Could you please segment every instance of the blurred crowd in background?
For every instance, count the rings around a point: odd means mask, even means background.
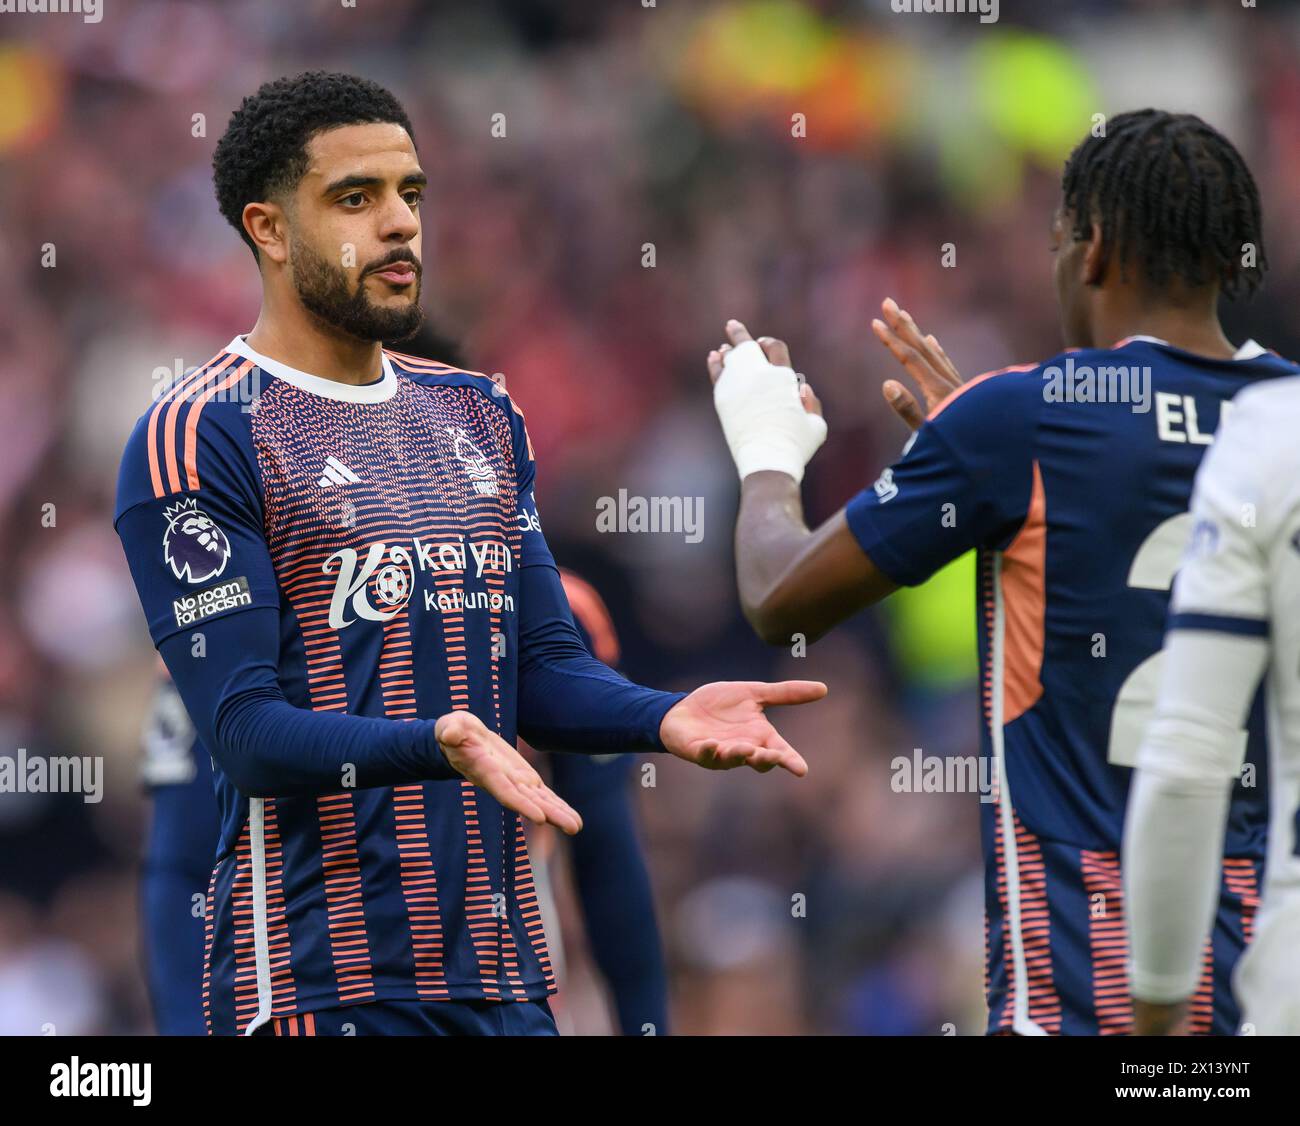
[[[704,362],[729,316],[784,339],[824,402],[831,436],[805,481],[809,521],[823,520],[897,456],[906,434],[878,393],[893,367],[868,328],[882,298],[895,296],[968,375],[1060,351],[1047,242],[1062,161],[1099,115],[1153,105],[1201,113],[1239,143],[1262,188],[1271,272],[1260,297],[1226,311],[1231,335],[1300,356],[1300,14],[1291,5],[1099,0],[1054,5],[1004,0],[993,25],[971,15],[895,14],[889,2],[492,0],[475,5],[322,0],[105,0],[102,17],[0,15],[0,755],[102,755],[105,798],[0,793],[0,1033],[151,1031],[140,967],[137,880],[149,804],[139,781],[140,735],[155,659],[110,516],[124,437],[167,373],[200,363],[255,321],[260,290],[252,256],[216,211],[210,153],[239,99],[273,76],[318,68],[355,71],[389,86],[407,105],[431,185],[424,215],[425,308],[474,370],[504,373],[537,447],[539,508],[554,555],[600,589],[619,629],[629,676],[668,689],[724,678],[823,678],[830,699],[777,722],[813,765],[808,778],[706,773],[666,760],[637,796],[669,964],[675,1032],[979,1034],[982,1030],[982,883],[975,795],[894,793],[889,783],[895,756],[977,753],[972,569],[962,564],[799,654],[760,645],[738,614],[730,540],[738,487],[712,408]],[[596,502],[622,488],[631,495],[703,497],[704,537],[597,532]],[[609,1029],[605,1000],[574,925],[566,928],[565,1026],[593,1033]]]

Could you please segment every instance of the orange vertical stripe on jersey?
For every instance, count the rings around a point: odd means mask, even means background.
[[[326,899],[327,926],[339,1003],[345,1005],[373,999],[374,992],[368,934],[365,920],[354,799],[351,793],[318,796],[317,805],[321,839],[322,868]]]
[[[1046,503],[1040,466],[1035,460],[1030,501],[1025,521],[1016,537],[1003,553],[1002,578],[1005,611],[1003,724],[1007,725],[1030,709],[1042,695],[1041,671],[1044,653],[1046,596],[1045,570],[1046,558]]]
[[[169,492],[180,492],[180,480],[178,468],[176,450],[178,423],[178,416],[183,404],[192,403],[194,393],[204,386],[217,381],[225,370],[239,358],[231,354],[226,360],[186,388],[184,394],[174,399],[167,409],[164,427],[164,453],[167,471],[167,481]]]
[[[254,361],[246,360],[238,369],[218,385],[210,387],[201,394],[192,407],[186,419],[185,436],[185,451],[184,462],[186,470],[188,489],[199,490],[200,484],[197,469],[197,431],[198,423],[205,405],[217,394],[228,389],[240,381],[254,365]]]
[[[445,943],[438,894],[437,872],[432,862],[422,784],[413,783],[393,787],[392,802],[399,862],[399,875],[410,933],[417,994],[424,1000],[446,1000],[450,995],[445,976]]]
[[[190,389],[210,374],[208,369],[223,356],[228,356],[223,367],[228,365],[234,358],[223,352],[216,355],[189,375],[179,380],[160,397],[150,412],[147,430],[147,443],[151,481],[156,499],[164,496],[166,491],[163,483],[157,448],[157,430],[159,418],[165,406],[188,394]]]

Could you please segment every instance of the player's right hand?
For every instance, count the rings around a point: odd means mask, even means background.
[[[550,824],[571,835],[576,834],[583,826],[578,813],[548,787],[537,772],[518,751],[489,729],[472,713],[463,710],[448,713],[439,718],[435,727],[435,736],[449,764],[471,783],[484,789],[504,806],[517,812],[536,824]]]
[[[733,347],[752,338],[744,325],[735,319],[728,321],[724,329],[728,337],[728,342],[709,352],[706,362],[711,383],[716,384],[723,372],[726,357]],[[757,337],[757,342],[770,363],[779,367],[793,367],[788,346],[783,340],[768,336]],[[810,384],[800,375],[800,398],[806,412],[824,418],[823,407]]]
[[[872,320],[873,332],[916,383],[925,401],[924,410],[915,397],[901,382],[888,380],[881,386],[884,397],[896,414],[913,430],[918,429],[932,410],[964,381],[933,334],[922,336],[912,317],[890,298],[881,303],[883,319]]]
[[[785,473],[799,484],[809,461],[826,439],[827,428],[820,404],[802,377],[792,368],[785,343],[767,336],[755,341],[741,322],[733,319],[725,323],[726,343],[708,353],[707,368],[714,387],[714,403],[724,435],[742,481],[750,475],[766,471]]]

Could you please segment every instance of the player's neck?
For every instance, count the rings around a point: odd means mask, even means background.
[[[1215,358],[1233,358],[1236,350],[1224,333],[1216,312],[1217,294],[1202,296],[1175,304],[1154,302],[1129,294],[1117,295],[1115,299],[1105,303],[1096,312],[1094,339],[1098,347],[1109,347],[1120,340],[1138,336],[1153,337],[1189,353]]]
[[[254,328],[245,337],[250,347],[261,354],[295,369],[326,379],[353,386],[370,383],[382,377],[381,342],[363,341],[332,330],[304,310],[298,315],[283,315],[264,304]]]

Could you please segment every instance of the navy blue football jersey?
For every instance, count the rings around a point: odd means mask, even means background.
[[[1124,1031],[1131,1016],[1127,987],[1118,854],[1132,769],[1159,682],[1160,652],[1173,579],[1192,526],[1188,512],[1196,470],[1235,394],[1256,381],[1295,374],[1298,366],[1252,344],[1224,361],[1194,355],[1140,336],[1108,349],[1073,350],[1038,364],[988,374],[967,382],[932,412],[901,459],[847,505],[847,520],[864,550],[882,572],[901,585],[916,585],[967,550],[978,550],[978,616],[983,718],[980,737],[996,799],[983,805],[989,927],[991,1028],[1021,1031]],[[1263,708],[1257,700],[1246,733],[1252,785],[1236,785],[1225,853],[1249,866],[1263,859],[1267,824]],[[1254,900],[1254,869],[1224,893],[1237,907],[1221,956],[1207,949],[1207,978],[1199,999],[1203,1030],[1232,1018],[1214,1019],[1212,978],[1223,981],[1242,940],[1239,908]]]

